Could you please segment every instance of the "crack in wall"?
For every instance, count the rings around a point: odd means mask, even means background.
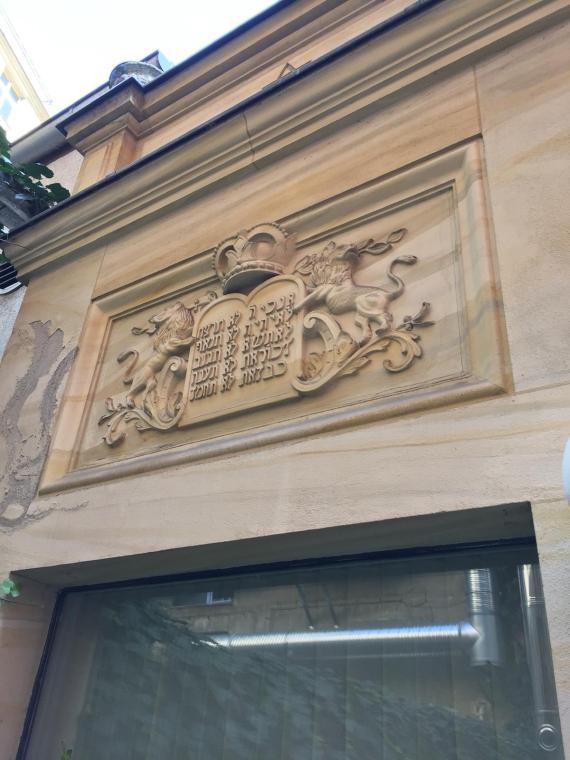
[[[248,124],[247,117],[245,112],[242,113],[243,116],[248,143],[251,155],[251,163],[256,169],[260,169],[256,162],[255,153],[252,139]]]
[[[0,414],[0,438],[3,442],[8,460],[5,469],[0,475],[0,528],[22,527],[27,521],[26,516],[36,494],[43,466],[51,441],[51,434],[59,390],[73,362],[77,348],[73,348],[60,357],[65,348],[63,331],[58,328],[52,331],[51,322],[33,321],[29,326],[32,332],[21,330],[19,334],[23,345],[30,351],[31,359],[24,375],[17,380],[13,393]],[[30,428],[28,401],[36,391],[40,382],[46,376],[50,376],[37,405],[37,425]]]

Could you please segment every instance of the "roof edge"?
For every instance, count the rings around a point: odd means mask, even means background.
[[[364,32],[300,67],[290,74],[275,81],[248,97],[162,146],[111,174],[92,184],[53,207],[31,218],[11,231],[10,235],[15,236],[39,223],[44,219],[64,210],[85,198],[114,183],[181,146],[202,134],[225,122],[250,106],[291,85],[298,80],[307,76],[368,41],[387,32],[446,0],[414,0],[416,1],[393,16],[382,21]],[[296,0],[282,0],[278,5],[290,4]],[[153,83],[162,79],[163,75]]]

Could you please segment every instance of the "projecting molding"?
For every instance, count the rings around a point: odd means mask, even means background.
[[[285,77],[185,135],[115,174],[111,181],[97,183],[31,223],[15,235],[16,245],[10,249],[11,260],[23,277],[49,264],[75,254],[96,242],[102,243],[120,230],[163,212],[181,201],[212,191],[242,171],[266,166],[295,149],[316,140],[339,121],[356,120],[364,110],[445,69],[468,63],[492,46],[504,46],[510,38],[533,33],[538,26],[551,24],[569,14],[565,0],[452,0],[442,2],[396,26],[391,19],[381,26],[382,44],[372,35],[365,35],[360,42],[351,42],[350,56],[327,54],[305,66],[300,76]],[[94,111],[98,120],[110,133],[124,127],[138,132],[145,119],[145,102],[132,84],[116,93]],[[75,128],[83,130],[85,119],[80,117]],[[112,126],[115,114],[121,123]]]
[[[41,491],[70,487],[319,432],[415,410],[504,391],[508,381],[494,260],[490,242],[479,142],[474,141],[390,178],[381,178],[274,223],[262,221],[221,242],[213,251],[195,252],[186,263],[95,300],[88,316],[81,348],[63,404]],[[206,256],[214,268],[207,274],[202,263]]]

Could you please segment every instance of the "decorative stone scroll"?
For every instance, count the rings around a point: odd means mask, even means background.
[[[98,421],[107,426],[104,441],[111,447],[123,442],[130,423],[139,431],[151,429],[161,431],[198,424],[208,420],[318,392],[342,376],[357,373],[369,363],[372,353],[386,353],[383,365],[387,375],[402,372],[423,355],[418,330],[434,324],[426,319],[430,306],[427,301],[416,307],[414,316],[406,316],[395,326],[390,304],[405,293],[404,271],[418,262],[416,255],[389,256],[406,235],[406,229],[394,230],[382,239],[372,238],[349,244],[328,243],[322,251],[298,258],[292,237],[277,225],[266,222],[219,244],[214,256],[214,267],[222,286],[223,296],[212,293],[188,306],[179,300],[150,318],[148,328],[132,327],[132,334],[152,337],[153,350],[147,361],[141,361],[138,350],[128,347],[116,357],[126,367],[123,382],[129,388],[105,399],[106,411]],[[364,257],[387,257],[384,281],[362,286],[355,278]]]

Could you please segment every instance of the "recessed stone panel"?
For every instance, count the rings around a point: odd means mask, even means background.
[[[81,421],[63,482],[89,479],[97,466],[99,477],[125,471],[142,456],[146,466],[162,466],[186,456],[191,459],[239,449],[501,391],[505,383],[499,291],[491,248],[478,144],[474,143],[390,178],[379,180],[275,222],[262,221],[222,242],[214,252],[198,251],[186,264],[95,302],[90,317],[94,351],[83,351],[78,361],[78,396],[83,398]],[[211,256],[216,276],[204,278],[203,256]]]

